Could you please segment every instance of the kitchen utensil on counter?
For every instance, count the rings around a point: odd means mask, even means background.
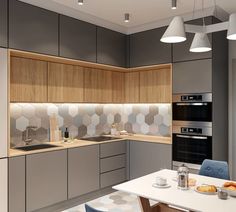
[[[177,176],[178,182],[178,188],[182,190],[186,190],[189,189],[188,180],[189,182],[189,170],[187,166],[183,164],[178,168],[177,173],[178,178]]]

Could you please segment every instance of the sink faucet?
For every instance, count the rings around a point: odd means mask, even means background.
[[[22,136],[22,140],[26,143],[24,144],[28,145],[33,141],[30,134],[30,130],[34,130],[38,128],[35,126],[27,126],[25,131],[23,131]]]

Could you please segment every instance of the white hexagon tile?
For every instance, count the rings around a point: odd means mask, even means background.
[[[55,104],[49,103],[51,104],[33,103],[35,104],[26,103],[22,104],[18,103],[12,103],[10,106],[11,130],[10,128],[11,138],[11,146],[17,145],[22,142],[22,133],[28,125],[33,125],[37,127],[35,137],[35,141],[45,141],[49,140],[49,120],[51,115],[56,115],[58,119],[60,129],[63,131],[67,127],[71,133],[72,138],[73,137],[93,136],[105,133],[110,133],[111,125],[117,122],[119,130],[125,130],[131,133],[155,135],[170,136],[171,118],[171,108],[170,104]]]

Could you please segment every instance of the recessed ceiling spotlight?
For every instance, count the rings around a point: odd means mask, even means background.
[[[78,4],[81,5],[83,5],[83,0],[78,0]]]
[[[177,0],[172,0],[172,4],[171,9],[173,9],[173,10],[177,9]]]
[[[124,22],[128,23],[130,20],[130,14],[129,13],[125,13],[124,17],[125,16]]]

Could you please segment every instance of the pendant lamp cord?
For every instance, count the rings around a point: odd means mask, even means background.
[[[194,0],[193,10],[193,14],[192,19],[196,18],[195,17],[195,10],[196,4],[196,0]]]
[[[204,9],[204,0],[202,0],[202,9],[203,21],[203,25],[205,28],[205,21],[204,16],[205,18]]]

